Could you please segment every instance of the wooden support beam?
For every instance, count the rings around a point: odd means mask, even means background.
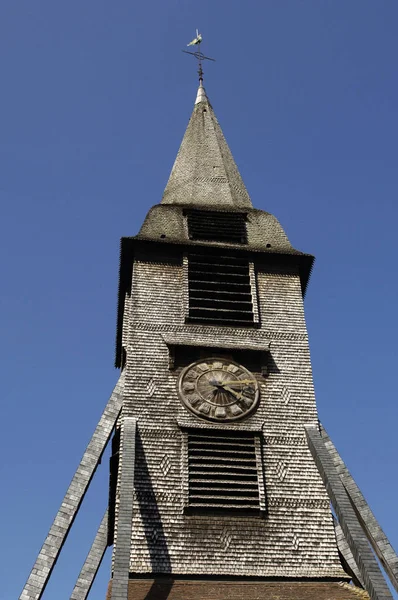
[[[330,454],[321,436],[317,425],[310,425],[305,427],[309,447],[325,486],[347,542],[360,572],[365,588],[372,600],[394,600],[364,532],[351,503],[350,499],[335,467]]]
[[[333,517],[334,524],[338,549],[343,558],[346,563],[346,568],[351,575],[356,584],[364,587],[363,581],[357,565],[353,555],[345,538],[343,531],[340,525],[335,517]]]
[[[86,600],[96,576],[104,555],[107,548],[108,510],[106,510],[92,545],[81,570],[70,598],[70,600]]]
[[[52,571],[88,488],[113,429],[122,406],[124,377],[121,375],[109,400],[66,493],[64,499],[41,549],[24,588],[18,600],[40,600]]]
[[[128,600],[128,593],[130,562],[131,540],[133,509],[135,458],[136,432],[137,419],[129,416],[125,416],[122,423],[122,427],[120,457],[121,464],[119,472],[119,501],[117,525],[115,533],[114,550],[114,564],[111,591],[111,600]]]
[[[381,563],[394,588],[398,591],[398,557],[382,529],[371,510],[363,495],[358,487],[323,426],[321,424],[321,435],[325,445],[329,452],[333,461],[334,465],[349,496],[359,520],[374,551]]]

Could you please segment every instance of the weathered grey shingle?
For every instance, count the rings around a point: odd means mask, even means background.
[[[200,100],[195,105],[163,196],[162,203],[167,204],[184,204],[197,206],[206,205],[228,208],[252,208],[249,196],[211,105],[206,95],[202,93]]]

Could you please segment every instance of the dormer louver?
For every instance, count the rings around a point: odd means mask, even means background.
[[[195,240],[211,241],[238,244],[247,244],[246,217],[245,213],[207,211],[197,210],[187,211],[187,216],[188,234],[190,239]]]

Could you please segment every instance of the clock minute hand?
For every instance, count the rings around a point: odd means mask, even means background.
[[[226,381],[221,383],[221,385],[230,385],[243,384],[256,383],[256,380],[245,379],[245,380]]]

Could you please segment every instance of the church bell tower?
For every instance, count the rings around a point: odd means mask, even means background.
[[[275,216],[254,208],[201,81],[194,107],[161,202],[151,208],[137,236],[122,238],[117,326],[116,365],[122,373],[78,469],[20,599],[39,600],[107,441],[111,439],[109,506],[70,599],[85,600],[106,547],[113,545],[112,571],[107,600],[258,600],[344,600],[363,598],[386,600],[392,597],[374,555],[381,561],[393,585],[397,584],[398,559],[317,417],[303,300],[314,257],[293,248]]]

